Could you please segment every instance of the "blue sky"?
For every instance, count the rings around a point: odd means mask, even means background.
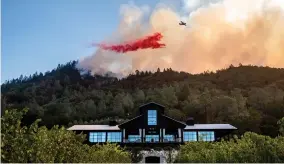
[[[89,48],[90,42],[98,42],[108,36],[117,26],[119,22],[119,15],[120,5],[128,3],[130,0],[2,0],[2,8],[1,12],[2,18],[2,65],[1,83],[6,80],[19,77],[21,74],[26,75],[32,74],[36,72],[45,72],[57,67],[58,64],[63,64],[71,60],[76,60],[82,57],[87,56],[94,52],[94,48]],[[140,5],[146,4],[153,8],[158,0],[134,0],[135,4]]]

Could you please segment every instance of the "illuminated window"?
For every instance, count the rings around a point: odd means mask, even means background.
[[[121,142],[121,136],[122,136],[121,132],[108,132],[107,135],[107,141],[110,142]]]
[[[106,142],[106,132],[90,132],[89,135],[89,141],[92,142]]]
[[[155,142],[158,142],[159,140],[159,135],[146,135],[146,142],[153,142],[151,141]]]
[[[164,137],[164,141],[169,141],[167,142],[171,141],[174,141],[174,135],[165,135]]]
[[[197,132],[183,132],[183,140],[186,141],[197,141]]]
[[[157,125],[157,111],[155,110],[148,110],[148,125]]]
[[[139,135],[128,135],[128,138],[129,142],[141,142],[141,136]]]
[[[214,141],[215,140],[214,131],[199,131],[198,134],[198,140],[201,141]]]

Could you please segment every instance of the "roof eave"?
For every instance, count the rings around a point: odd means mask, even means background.
[[[142,116],[143,115],[139,115],[139,116],[133,118],[125,122],[118,125],[119,128],[123,125],[129,122],[138,118]]]
[[[186,124],[180,121],[178,121],[172,118],[165,115],[161,115],[163,116],[174,121],[179,123],[185,126],[188,126]]]
[[[138,107],[141,108],[150,104],[155,104],[164,108],[166,107],[158,103],[154,102],[149,102],[149,103],[141,105],[141,106]]]

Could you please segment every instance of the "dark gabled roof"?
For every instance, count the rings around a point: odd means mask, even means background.
[[[141,108],[148,105],[153,104],[157,105],[164,108],[166,107],[162,105],[154,102],[149,102],[149,103],[141,105],[141,106],[138,107]]]
[[[130,122],[131,121],[132,121],[142,116],[143,115],[139,115],[139,116],[133,118],[129,120],[118,125],[119,129],[120,127],[120,126]]]
[[[139,107],[140,114],[142,114],[145,109],[145,107],[150,106],[156,106],[160,109],[161,113],[164,113],[165,106],[162,105],[154,102],[149,102],[149,103],[142,105]]]
[[[178,121],[172,118],[165,115],[162,115],[162,116],[174,121],[186,126],[186,124],[184,122]]]

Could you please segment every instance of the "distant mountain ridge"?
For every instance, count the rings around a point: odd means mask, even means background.
[[[46,72],[45,74],[41,73],[36,73],[27,77],[20,76],[19,78],[13,79],[2,84],[1,88],[3,92],[7,91],[4,89],[11,87],[16,83],[21,84],[33,84],[38,83],[43,80],[59,80],[60,82],[69,81],[72,83],[78,83],[88,87],[105,87],[131,89],[138,87],[141,88],[147,88],[161,86],[165,84],[169,84],[176,82],[186,81],[190,83],[194,83],[199,81],[203,82],[205,81],[216,85],[222,88],[230,87],[249,87],[253,86],[258,87],[262,87],[266,85],[274,83],[282,88],[284,77],[284,68],[276,68],[252,66],[248,65],[246,66],[240,65],[236,67],[231,65],[229,68],[218,70],[215,73],[207,71],[199,74],[192,74],[181,71],[182,72],[175,71],[170,68],[162,70],[159,69],[155,72],[136,70],[135,74],[131,74],[126,77],[119,80],[112,75],[112,72],[105,75],[93,75],[89,72],[80,70],[76,67],[78,61],[71,61],[64,65],[60,65],[55,69]],[[227,82],[232,82],[232,84],[223,85]],[[249,82],[249,84],[241,84],[245,82]]]

